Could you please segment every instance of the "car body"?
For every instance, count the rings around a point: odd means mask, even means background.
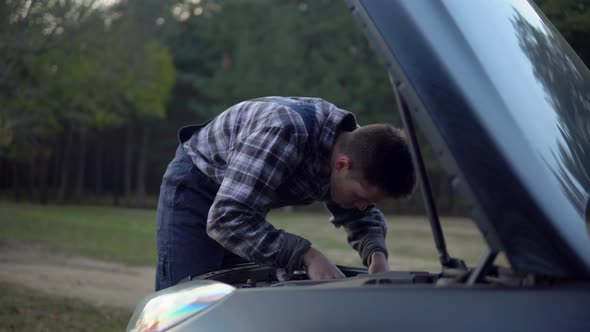
[[[441,273],[398,271],[368,275],[364,269],[340,267],[349,278],[329,281],[311,281],[299,276],[287,276],[279,269],[255,265],[246,265],[198,276],[148,297],[138,307],[128,326],[128,331],[272,331],[407,331],[451,330],[456,331],[590,331],[590,240],[588,235],[590,184],[590,72],[557,31],[530,0],[467,1],[461,0],[348,0],[347,4],[389,73],[405,127],[408,132],[442,266]],[[459,259],[450,257],[447,252],[415,135],[414,122],[418,125],[435,150],[457,191],[462,194],[472,213],[472,217],[487,242],[488,250],[477,266],[467,266]],[[493,264],[499,253],[504,254],[512,267],[504,268]]]

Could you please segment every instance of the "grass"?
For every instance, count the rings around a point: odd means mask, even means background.
[[[155,265],[156,250],[155,245],[155,211],[149,210],[80,206],[45,206],[26,204],[0,203],[0,242],[39,245],[46,249],[54,251],[135,265]],[[424,269],[430,271],[440,271],[438,258],[429,224],[426,217],[388,216],[388,233],[387,244],[391,254],[390,263],[394,269]],[[320,213],[288,213],[280,211],[273,211],[268,218],[275,227],[303,236],[323,251],[338,264],[361,265],[358,254],[349,247],[346,241],[346,232],[342,229],[336,229],[328,220],[328,215]],[[456,218],[443,219],[443,228],[451,255],[459,257],[474,265],[484,252],[485,245],[475,226],[468,219]]]
[[[387,246],[391,256],[389,260],[393,269],[410,270],[440,271],[440,265],[429,222],[426,217],[404,216],[387,216],[388,231]],[[349,265],[360,265],[361,261],[357,253],[347,245],[345,229],[336,229],[328,220],[328,214],[289,213],[274,211],[269,215],[269,219],[277,228],[281,228],[293,233],[301,235],[308,239],[337,263]],[[483,239],[475,226],[469,219],[459,218],[442,218],[442,222],[448,250],[451,255],[465,260],[470,265],[476,264],[484,253],[486,246]]]
[[[31,244],[51,251],[129,264],[150,265],[155,264],[155,211],[149,210],[81,206],[46,206],[0,202],[0,243]],[[131,313],[121,309],[97,308],[76,300],[56,297],[11,284],[0,283],[0,331],[91,331],[124,330]],[[390,265],[397,270],[441,271],[427,218],[420,217],[389,216],[387,244],[391,255]],[[289,213],[274,210],[268,218],[275,227],[306,237],[336,263],[348,265],[360,265],[359,255],[348,246],[344,229],[336,229],[328,221],[328,215],[319,213]],[[475,264],[483,253],[485,246],[478,231],[468,219],[443,219],[443,227],[450,253],[465,260],[471,265]]]
[[[124,310],[101,307],[95,307],[78,300],[51,296],[19,286],[6,283],[0,283],[0,331],[120,331],[125,329],[132,313]]]
[[[148,210],[79,206],[45,206],[25,204],[0,203],[0,242],[30,243],[40,245],[49,250],[68,253],[100,259],[138,265],[148,265],[155,264],[155,224],[156,216],[155,211]]]

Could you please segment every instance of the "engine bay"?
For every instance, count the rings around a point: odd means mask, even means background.
[[[523,287],[538,285],[538,280],[529,275],[520,275],[505,267],[495,266],[477,283],[471,283],[469,276],[474,273],[474,269],[445,269],[440,273],[412,271],[393,271],[375,274],[368,274],[367,269],[363,268],[346,266],[338,266],[346,277],[342,279],[322,280],[310,280],[305,271],[295,271],[289,274],[283,269],[260,265],[253,263],[247,263],[197,276],[190,277],[182,281],[199,280],[213,280],[229,284],[237,288],[282,287],[309,287],[314,286],[331,287],[350,286],[357,287],[362,286],[429,285],[438,287],[453,286],[488,286]]]

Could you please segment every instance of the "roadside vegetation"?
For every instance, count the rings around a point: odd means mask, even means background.
[[[46,250],[68,255],[81,256],[136,265],[152,265],[155,261],[155,211],[151,210],[80,206],[48,206],[0,202],[0,249],[6,245],[33,245]],[[77,300],[56,297],[15,285],[0,283],[0,331],[99,331],[124,330],[132,312],[122,309],[93,307]],[[422,217],[388,216],[389,233],[388,244],[391,255],[391,268],[398,269],[440,271],[439,264],[427,219]],[[292,213],[276,211],[268,217],[276,227],[304,236],[339,264],[360,265],[359,257],[347,244],[344,230],[334,228],[328,221],[328,215],[320,213]],[[479,234],[468,219],[445,219],[443,223],[451,254],[465,259],[473,265],[483,252],[484,245]]]
[[[2,230],[0,234],[0,241],[7,243],[14,242],[20,244],[32,244],[40,246],[48,250],[111,261],[137,265],[147,265],[155,263],[155,211],[148,210],[81,206],[45,206],[26,204],[0,203],[0,223]]]
[[[155,265],[155,232],[156,214],[153,210],[82,206],[46,206],[30,204],[5,203],[0,203],[0,226],[3,230],[0,234],[0,243],[33,244],[52,251],[135,265]],[[401,269],[420,268],[436,271],[439,266],[438,260],[428,221],[426,217],[388,216],[388,247],[392,254],[391,261],[392,267]],[[345,231],[334,227],[328,220],[328,215],[321,213],[294,213],[275,211],[268,216],[275,227],[306,237],[316,246],[323,250],[335,261],[340,264],[361,264],[358,255],[347,244]],[[476,228],[467,218],[444,218],[443,225],[450,252],[474,264],[483,253],[484,244]]]

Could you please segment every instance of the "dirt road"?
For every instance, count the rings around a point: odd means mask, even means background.
[[[0,280],[23,285],[30,288],[36,289],[52,294],[80,299],[92,304],[119,307],[133,310],[141,299],[153,292],[154,278],[154,267],[132,267],[121,264],[59,254],[47,252],[39,248],[0,244]]]

